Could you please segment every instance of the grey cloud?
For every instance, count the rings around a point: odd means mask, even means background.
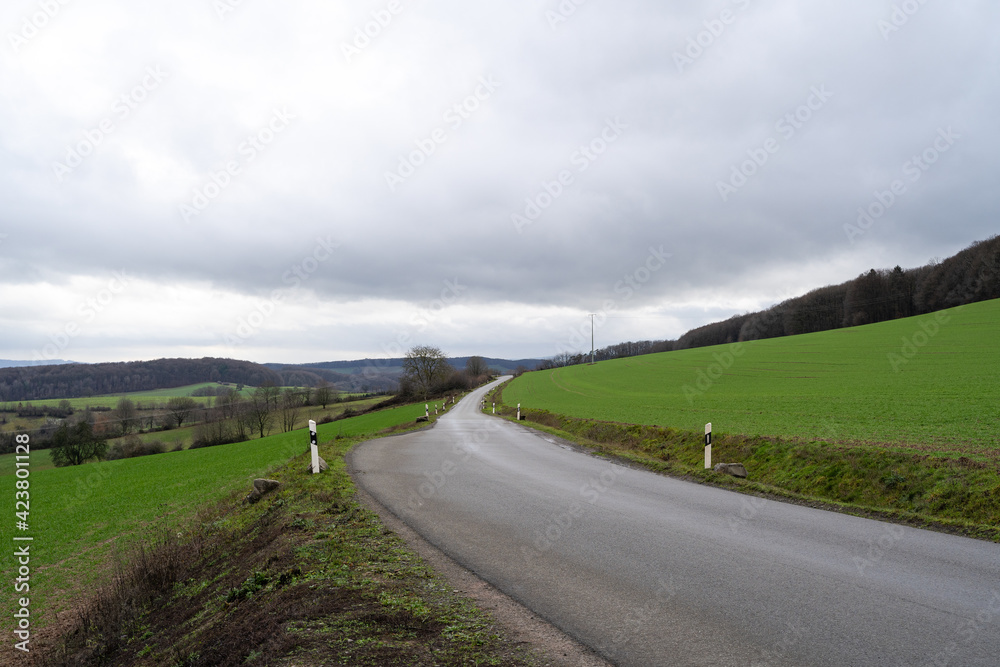
[[[995,232],[997,157],[997,8],[985,1],[953,7],[928,3],[885,38],[878,22],[891,19],[892,7],[853,0],[835,4],[721,2],[678,9],[655,2],[585,3],[553,29],[545,12],[558,10],[558,3],[515,2],[483,8],[455,2],[407,6],[349,63],[341,50],[381,4],[343,10],[303,0],[278,8],[245,3],[219,21],[203,2],[181,2],[151,19],[121,1],[109,0],[66,13],[0,66],[5,102],[0,108],[0,234],[0,280],[17,290],[125,266],[156,284],[205,282],[234,293],[258,295],[289,285],[284,275],[312,251],[316,238],[332,236],[343,245],[302,284],[322,301],[379,298],[425,303],[456,277],[470,285],[468,303],[484,309],[501,302],[593,310],[661,243],[674,256],[627,304],[632,307],[681,302],[685,293],[734,294],[768,267],[841,263],[860,273],[877,257],[887,266],[945,255]],[[52,164],[109,113],[108,102],[140,81],[145,67],[160,65],[170,76],[60,185],[53,180]],[[851,240],[843,228],[896,180],[906,180],[906,191],[862,237]],[[79,53],[55,37],[100,26],[99,12],[131,36]],[[962,138],[914,181],[903,166],[950,126]],[[177,211],[233,160],[241,170],[187,223]],[[240,148],[247,137],[264,131],[275,108],[288,108],[297,118],[251,159]],[[574,156],[616,116],[629,127],[583,170]],[[520,234],[513,220],[564,171],[573,178]],[[718,188],[771,141],[779,147],[723,202]],[[395,191],[385,179],[439,130],[444,137]],[[481,76],[502,84],[457,123],[447,110],[475,95]],[[794,115],[818,88],[834,93],[804,120],[778,125],[787,113]],[[691,55],[689,39],[703,44],[690,64],[679,69],[676,53]],[[763,305],[789,286],[762,286],[756,298]],[[0,24],[14,30],[22,16],[8,7]],[[803,270],[799,291],[817,287]],[[715,317],[719,302],[705,304],[705,317]],[[724,8],[733,20],[719,27]]]

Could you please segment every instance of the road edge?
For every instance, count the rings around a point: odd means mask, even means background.
[[[352,447],[345,458],[348,473],[354,482],[356,499],[363,506],[375,513],[386,527],[393,531],[437,573],[441,575],[453,589],[472,600],[481,609],[488,613],[514,642],[530,646],[547,667],[612,667],[612,665],[588,647],[574,639],[523,605],[479,577],[429,542],[365,490],[356,476],[356,469],[353,463],[353,454],[365,441]]]

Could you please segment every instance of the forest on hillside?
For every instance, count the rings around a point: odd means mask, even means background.
[[[257,387],[268,382],[281,385],[281,376],[273,370],[252,362],[229,359],[203,358],[199,359],[162,359],[149,361],[21,367],[0,369],[0,403],[57,398],[73,398],[151,390],[207,382],[225,382]]]
[[[690,330],[676,340],[651,340],[616,344],[595,352],[597,361],[629,356],[809,333],[874,323],[929,313],[986,300],[1000,298],[1000,235],[974,244],[950,258],[913,269],[872,269],[847,282],[819,288],[761,311],[746,313]],[[542,364],[541,368],[589,362],[590,355],[566,353]]]

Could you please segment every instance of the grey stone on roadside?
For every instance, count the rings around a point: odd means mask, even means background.
[[[319,463],[319,468],[320,472],[328,470],[329,467],[327,463],[322,457],[318,457]],[[312,463],[310,457],[310,461],[305,472],[310,473],[314,473]]]
[[[280,486],[280,482],[274,480],[258,478],[253,481],[251,493],[246,497],[246,501],[251,504],[255,503],[264,495],[276,489]]]
[[[740,463],[719,463],[714,466],[713,471],[722,473],[741,478],[747,478],[748,474],[746,468]]]

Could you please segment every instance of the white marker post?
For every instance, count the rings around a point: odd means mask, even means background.
[[[320,470],[317,435],[317,428],[315,420],[309,420],[311,455],[311,464],[313,474],[318,474]]]
[[[707,423],[705,427],[705,469],[711,469],[711,452],[712,430],[712,423]]]
[[[519,403],[517,407],[517,420],[520,421],[521,417],[521,404]]]
[[[495,402],[493,402],[492,405],[492,414],[496,414]]]
[[[429,404],[425,403],[425,417],[429,418]]]

